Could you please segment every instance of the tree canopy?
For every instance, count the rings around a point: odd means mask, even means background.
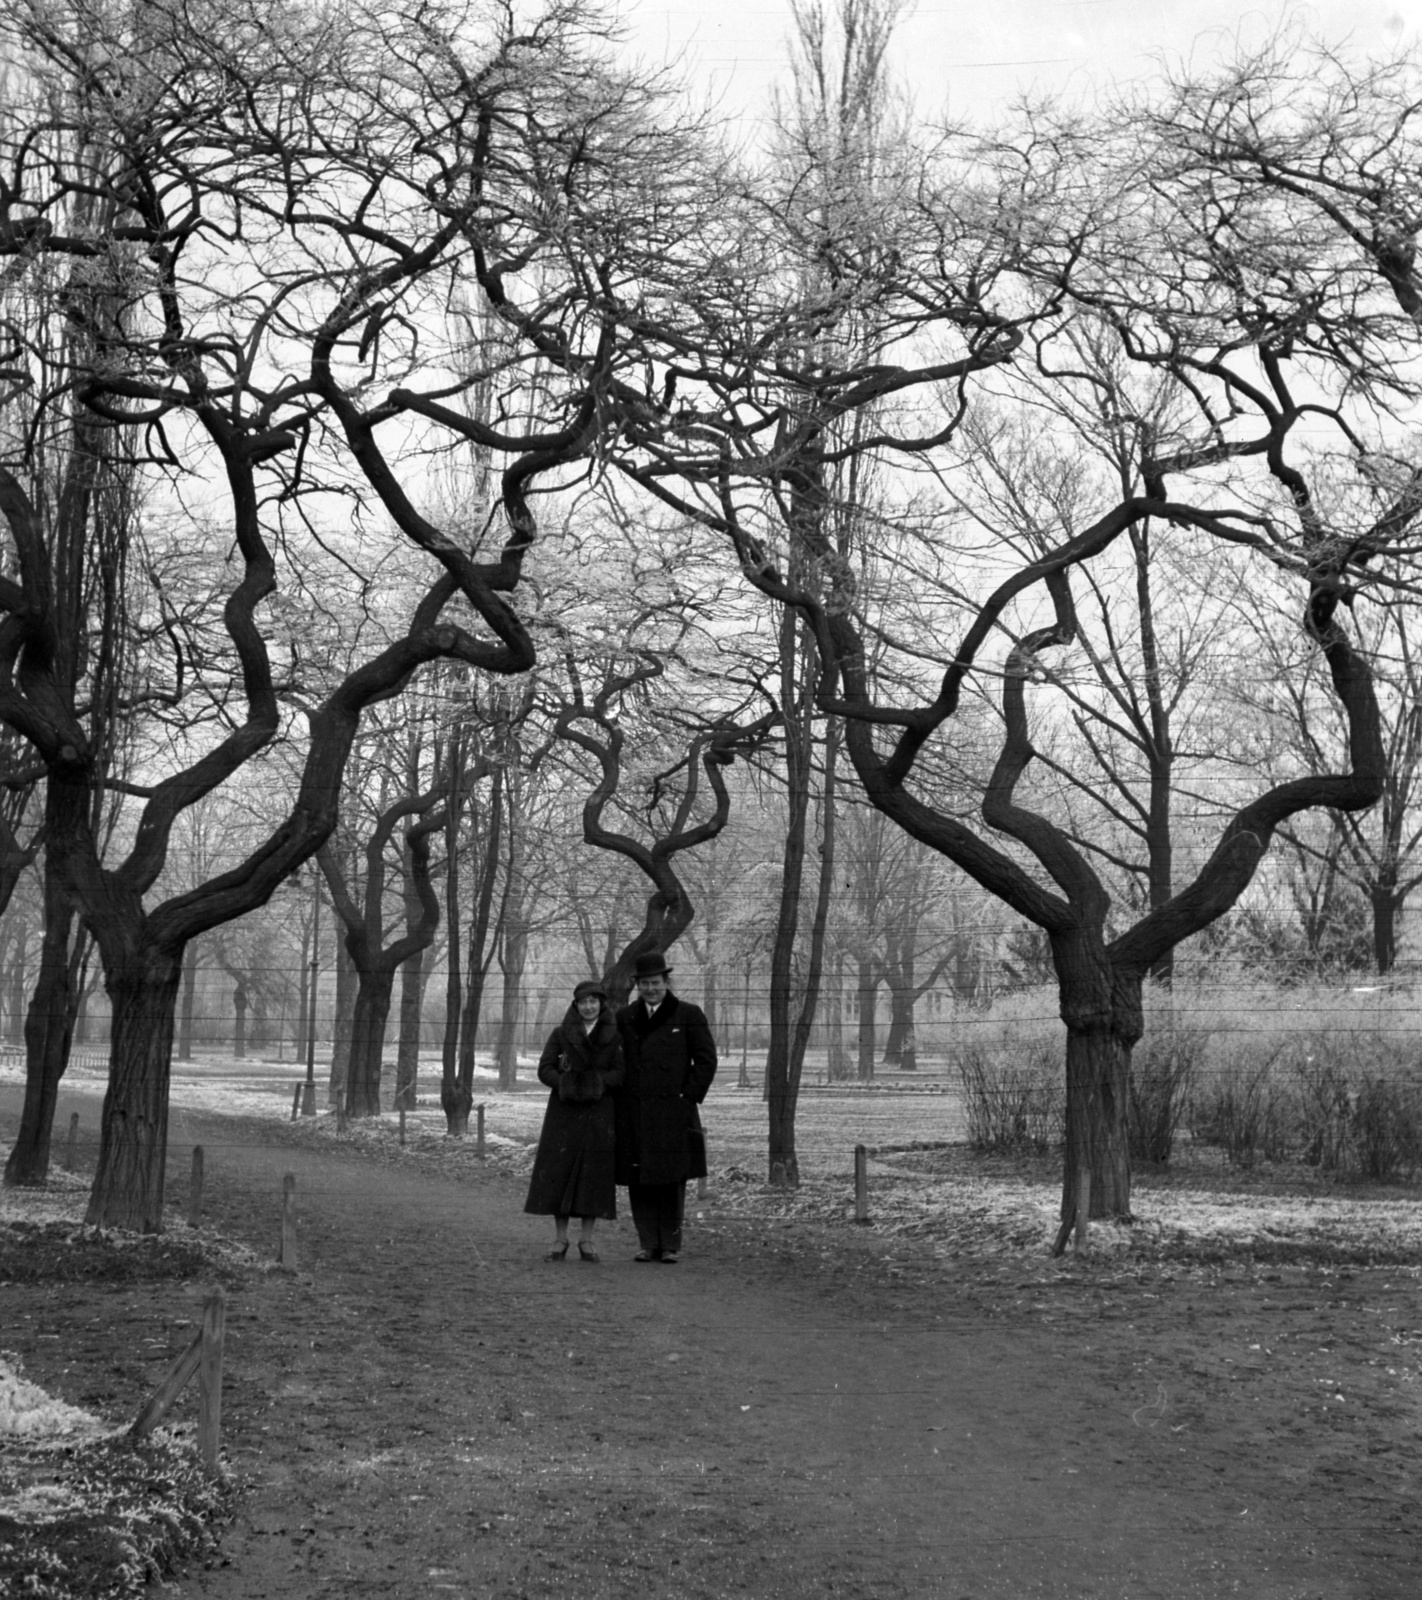
[[[0,121],[0,702],[4,884],[42,843],[53,893],[97,940],[114,1013],[113,1068],[92,1220],[158,1226],[174,999],[188,942],[258,908],[332,837],[361,719],[447,662],[444,802],[416,781],[421,921],[435,914],[427,847],[442,828],[454,863],[486,679],[536,680],[552,731],[600,770],[581,825],[676,897],[648,866],[726,826],[725,759],[775,735],[789,806],[772,985],[787,1038],[811,789],[824,831],[802,1028],[824,963],[836,792],[851,794],[1044,934],[1067,1032],[1066,1215],[1086,1181],[1097,1213],[1130,1214],[1124,1104],[1146,979],[1245,897],[1275,834],[1314,810],[1353,818],[1394,793],[1372,658],[1386,632],[1363,616],[1412,605],[1417,589],[1422,74],[1415,59],[1355,60],[1296,37],[1087,111],[1030,105],[995,129],[933,124],[893,99],[882,72],[896,7],[866,0],[796,8],[800,63],[773,140],[737,151],[659,79],[622,62],[610,19],[583,3],[277,7],[267,0],[17,3],[3,13],[14,94]],[[677,652],[682,611],[705,641],[697,706],[666,769],[706,775],[715,812],[699,824],[688,779],[662,842],[647,848],[608,823],[627,706]],[[1171,798],[1225,759],[1199,683],[1267,664],[1324,696],[1305,757],[1234,766],[1213,791],[1212,838],[1178,852]],[[271,799],[240,856],[172,891],[165,870],[180,817],[259,773]],[[515,824],[531,772],[489,740],[499,821],[478,894],[518,898],[523,956],[532,922]],[[630,542],[638,601],[620,613],[598,564],[616,543],[618,571]],[[802,1041],[776,1057],[776,1117],[792,1119]],[[1262,630],[1223,625],[1234,595],[1268,587]]]

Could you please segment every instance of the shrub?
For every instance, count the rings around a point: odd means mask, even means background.
[[[1415,1081],[1409,1082],[1392,1076],[1372,1075],[1363,1077],[1356,1090],[1351,1119],[1352,1146],[1358,1177],[1377,1182],[1392,1182],[1412,1177],[1422,1165],[1422,1093]]]
[[[1045,1151],[1062,1141],[1064,1120],[1064,1071],[1060,1047],[1043,1040],[1022,1042],[1012,1047],[975,1039],[960,1050],[958,1061],[969,1147],[982,1152]]]
[[[1306,1054],[1296,1067],[1301,1096],[1301,1156],[1305,1162],[1328,1172],[1341,1172],[1348,1164],[1353,1106],[1353,1095],[1348,1072],[1336,1055],[1329,1051],[1321,1055]]]
[[[1129,1114],[1129,1143],[1132,1160],[1168,1163],[1208,1041],[1208,1034],[1202,1030],[1172,1025],[1147,1033],[1133,1051],[1130,1073]]]
[[[1342,1028],[1300,1039],[1281,1039],[1237,1048],[1215,1064],[1207,1085],[1193,1096],[1190,1121],[1195,1138],[1223,1146],[1232,1160],[1247,1165],[1259,1157],[1303,1161],[1336,1178],[1381,1182],[1406,1181],[1422,1170],[1422,1084],[1405,1054],[1376,1031]]]
[[[1232,1163],[1248,1166],[1261,1156],[1271,1160],[1284,1159],[1291,1153],[1297,1121],[1296,1106],[1285,1073],[1278,1067],[1283,1048],[1276,1046],[1261,1057],[1252,1051],[1241,1050],[1212,1072],[1191,1103],[1189,1115],[1194,1138],[1223,1147]]]

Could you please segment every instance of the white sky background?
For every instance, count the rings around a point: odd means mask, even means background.
[[[995,121],[1024,92],[1046,92],[1082,100],[1113,84],[1122,86],[1157,75],[1159,60],[1205,62],[1232,51],[1232,39],[1258,43],[1289,19],[1331,45],[1347,43],[1363,54],[1389,52],[1422,39],[1422,0],[1319,0],[1309,5],[1270,0],[1252,6],[1229,0],[979,0],[970,3],[921,0],[895,31],[893,55],[894,74],[908,87],[919,115],[931,120],[943,115],[981,123]],[[629,48],[652,64],[679,63],[686,79],[727,114],[752,125],[767,115],[775,85],[785,79],[790,18],[789,0],[623,0]]]

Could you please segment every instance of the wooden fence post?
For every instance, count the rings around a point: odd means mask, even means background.
[[[206,1298],[199,1332],[173,1363],[130,1427],[129,1437],[142,1440],[158,1426],[194,1373],[199,1375],[198,1442],[204,1464],[214,1473],[218,1471],[220,1439],[220,1403],[225,1331],[225,1295],[218,1287]]]
[[[71,1113],[65,1159],[65,1170],[72,1172],[75,1168],[79,1119],[79,1113]]]
[[[297,1266],[297,1250],[295,1204],[294,1198],[296,1183],[295,1174],[287,1173],[283,1180],[283,1191],[279,1264],[283,1270],[295,1271]]]
[[[293,1097],[290,1120],[294,1122],[299,1118],[303,1089],[303,1085],[299,1083],[295,1087]]]
[[[203,1193],[204,1167],[204,1153],[203,1146],[199,1144],[193,1146],[188,1214],[187,1220],[190,1227],[198,1227],[201,1220]]]
[[[485,1106],[482,1102],[477,1109],[476,1156],[481,1157],[485,1155]]]
[[[862,1224],[870,1221],[868,1205],[867,1169],[868,1153],[864,1144],[855,1145],[854,1154],[855,1209],[855,1221]]]
[[[399,1143],[402,1148],[406,1143],[406,1107],[402,1104],[399,1108]]]
[[[218,1471],[221,1415],[221,1390],[225,1335],[225,1298],[222,1289],[217,1287],[204,1304],[201,1337],[201,1358],[199,1368],[198,1440],[200,1453],[207,1469],[214,1474]]]

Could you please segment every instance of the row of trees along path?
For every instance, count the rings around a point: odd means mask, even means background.
[[[529,679],[560,623],[537,602],[568,543],[539,551],[535,496],[596,482],[599,512],[689,569],[720,574],[706,630],[727,635],[748,601],[770,601],[762,662],[724,674],[722,702],[773,701],[789,803],[770,981],[769,1158],[793,1180],[795,1099],[824,958],[839,783],[1041,932],[1052,957],[1066,1037],[1065,1217],[1086,1174],[1093,1215],[1131,1215],[1127,1102],[1146,983],[1246,897],[1275,835],[1325,811],[1362,861],[1348,818],[1395,801],[1371,654],[1392,636],[1354,614],[1412,603],[1422,476],[1410,444],[1422,317],[1416,60],[1354,61],[1291,36],[1083,117],[1042,106],[990,135],[893,117],[884,68],[896,5],[856,0],[838,17],[800,11],[794,84],[767,148],[736,161],[675,98],[614,57],[606,19],[575,1],[471,30],[462,6],[427,4],[295,13],[261,0],[226,29],[157,7],[131,25],[95,5],[7,12],[0,35],[21,66],[1,130],[0,253],[6,261],[0,678],[5,794],[35,796],[27,833],[7,806],[0,891],[42,832],[45,921],[41,982],[27,1022],[31,1095],[7,1180],[40,1182],[70,1033],[81,927],[96,945],[112,1010],[111,1079],[89,1221],[159,1229],[175,1007],[190,943],[263,907],[337,832],[351,751],[376,709],[447,666],[454,684]],[[1305,771],[1234,762],[1186,863],[1172,856],[1178,694],[1163,692],[1160,550],[1209,598],[1218,576],[1266,589],[1288,648],[1247,654],[1309,679],[1333,720]],[[364,1014],[388,1011],[394,956],[428,946],[430,840],[457,826],[462,766],[447,750],[406,831],[413,889],[405,933],[379,947],[350,883],[322,859],[348,938],[368,962]],[[180,819],[210,795],[265,789],[262,826],[203,880],[178,888],[168,868]],[[1104,788],[1120,832],[1058,803],[1051,733],[1094,700],[1082,751],[1126,751]],[[647,928],[673,929],[686,910],[652,851]],[[582,713],[559,729],[593,761],[611,731]],[[505,980],[526,956],[528,918],[505,924]],[[357,1109],[373,1110],[368,1054],[350,1075]],[[1377,905],[1395,907],[1409,875],[1388,868]],[[509,765],[501,801],[515,814],[523,768]],[[821,834],[817,882],[807,825],[817,793]],[[449,1116],[468,1118],[457,1065]],[[1227,760],[1223,735],[1198,764]]]

